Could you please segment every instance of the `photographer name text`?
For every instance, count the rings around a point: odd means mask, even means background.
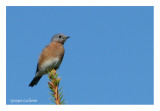
[[[39,101],[37,99],[33,99],[29,98],[30,99],[10,99],[10,102],[13,103],[35,103]]]

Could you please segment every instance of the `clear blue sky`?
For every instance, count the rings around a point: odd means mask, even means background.
[[[52,36],[57,33],[63,33],[71,37],[65,44],[64,46],[66,50],[64,58],[59,70],[61,81],[61,86],[63,86],[65,101],[68,104],[153,104],[153,7],[77,7],[14,7],[8,6],[7,9],[7,61],[6,59],[7,67],[7,91],[6,104],[13,104],[9,101],[12,99],[36,99],[39,101],[33,104],[51,104],[48,85],[47,84],[48,79],[46,75],[41,79],[37,86],[32,88],[28,86],[35,74],[38,58],[42,50],[50,41]],[[33,103],[19,103],[22,104],[31,104]]]

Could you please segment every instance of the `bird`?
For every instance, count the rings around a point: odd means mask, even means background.
[[[63,58],[65,51],[64,46],[63,46],[67,39],[71,37],[65,35],[61,33],[57,33],[59,34],[55,34],[52,38],[49,44],[49,45],[46,46],[42,51],[40,55],[38,60],[37,69],[35,75],[35,76],[31,82],[30,82],[29,86],[33,87],[34,85],[38,85],[37,84],[43,75],[47,74],[48,72],[49,71],[54,70],[52,69],[56,70],[58,69],[63,59]]]

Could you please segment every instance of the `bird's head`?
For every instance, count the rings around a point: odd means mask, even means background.
[[[67,39],[71,37],[65,35],[61,33],[57,33],[59,34],[54,35],[51,40],[51,42],[58,42],[64,44]]]

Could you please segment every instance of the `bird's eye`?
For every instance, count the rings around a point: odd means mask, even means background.
[[[61,35],[58,37],[61,38]]]

